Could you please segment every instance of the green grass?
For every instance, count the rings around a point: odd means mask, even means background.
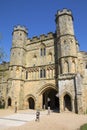
[[[87,124],[85,124],[81,126],[80,129],[81,130],[87,130]]]

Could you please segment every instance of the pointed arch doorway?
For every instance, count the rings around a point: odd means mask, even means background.
[[[72,111],[72,105],[71,98],[67,93],[64,97],[64,110],[71,111]]]
[[[33,98],[31,97],[28,98],[29,109],[35,109],[35,102]]]
[[[12,103],[10,96],[8,99],[8,107],[11,106],[11,101]]]
[[[57,95],[57,91],[55,89],[51,88],[47,88],[42,94],[43,100],[43,104],[42,104],[44,109],[44,106],[46,110],[50,105],[50,107],[51,110],[55,110],[59,111],[59,98],[55,95]]]

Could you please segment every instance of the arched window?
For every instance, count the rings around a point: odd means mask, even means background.
[[[64,64],[65,70],[64,74],[65,73],[68,73],[69,71],[69,65],[67,61],[66,60]]]
[[[42,54],[43,51],[41,47],[40,52],[40,56],[42,56],[43,52]]]
[[[46,77],[46,71],[47,70],[43,69],[43,77]]]
[[[72,61],[72,73],[76,72],[75,71],[75,61]]]
[[[40,56],[45,56],[46,54],[46,48],[44,47],[40,49]]]
[[[45,78],[46,76],[46,70],[45,69],[41,69],[40,72],[40,78]]]
[[[46,48],[44,48],[44,53],[43,51],[45,57],[46,53]]]
[[[28,71],[26,71],[26,79],[28,79]]]
[[[42,75],[42,68],[40,71],[40,78],[44,77]]]

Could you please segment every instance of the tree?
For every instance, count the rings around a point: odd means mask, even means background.
[[[5,56],[4,50],[1,48],[0,49],[0,62],[2,62]]]
[[[2,38],[2,34],[0,32],[0,62],[2,62],[3,61],[5,57],[5,53],[3,48],[1,46]]]

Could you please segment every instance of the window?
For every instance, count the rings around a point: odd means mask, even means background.
[[[41,47],[40,52],[40,56],[42,56],[43,52],[42,54],[43,51]]]
[[[46,48],[41,48],[40,51],[40,56],[45,56],[46,54]]]
[[[28,72],[26,70],[26,79],[28,79]]]
[[[45,47],[43,52],[45,57],[46,53],[46,48]]]
[[[45,78],[46,76],[46,70],[45,69],[41,69],[40,72],[40,78]]]
[[[73,59],[72,64],[72,70],[71,70],[73,74],[75,71],[75,67],[76,69],[75,62]]]
[[[40,70],[40,78],[44,77],[42,75],[42,70]]]
[[[65,61],[64,65],[65,71],[65,73],[68,73],[69,71],[69,65],[68,61]]]

